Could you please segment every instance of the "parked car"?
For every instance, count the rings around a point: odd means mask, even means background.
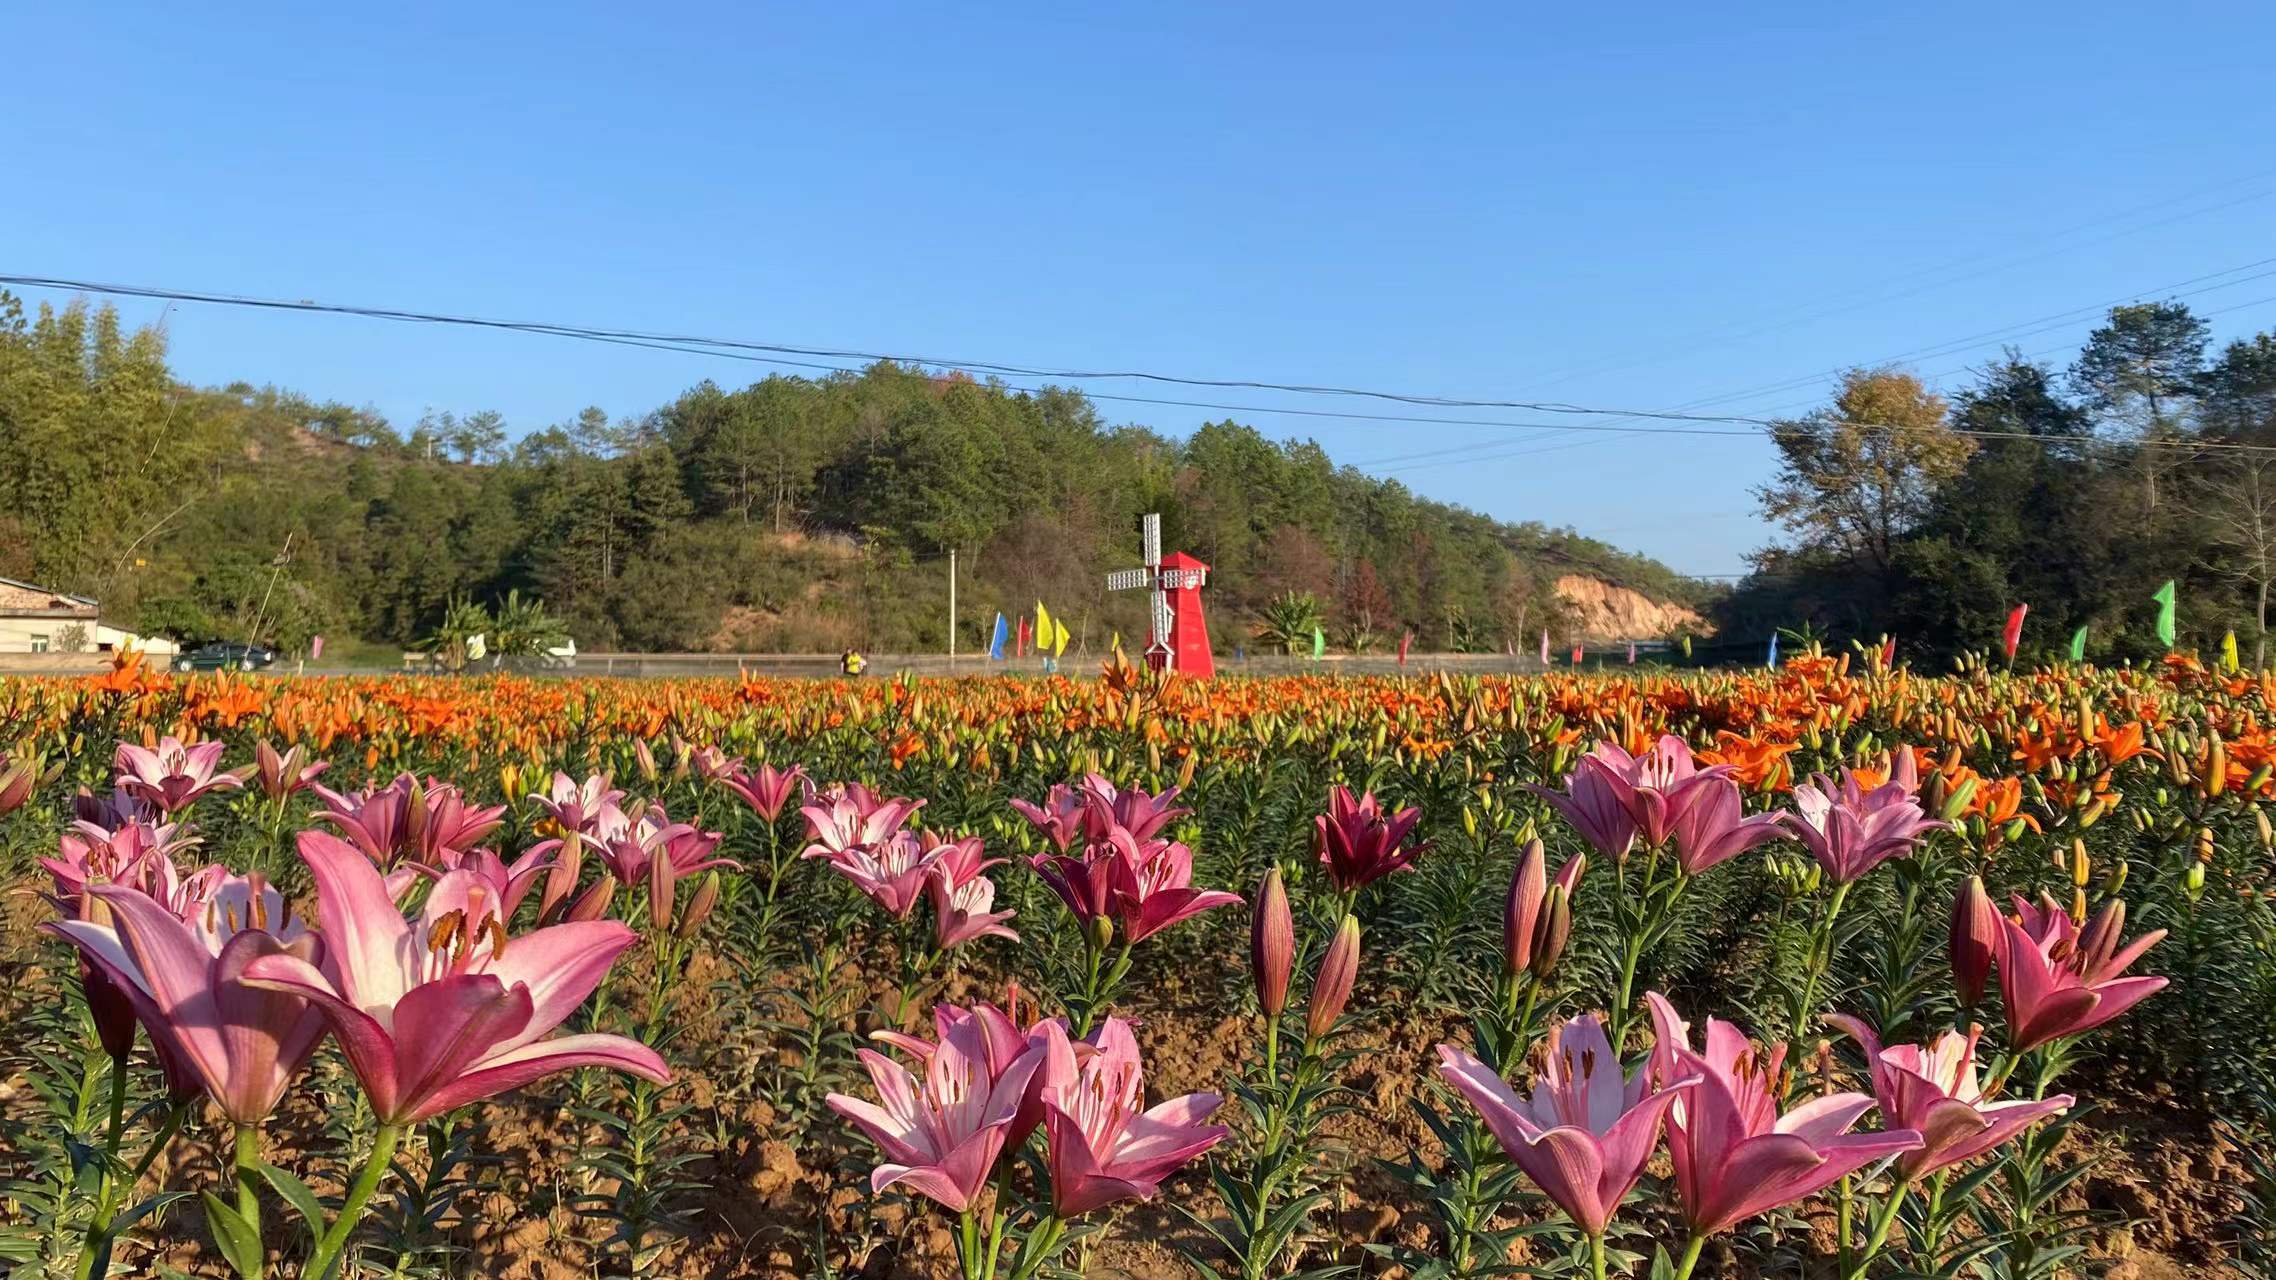
[[[217,641],[177,655],[172,662],[173,671],[182,672],[208,670],[233,669],[247,672],[269,667],[277,659],[274,651],[259,645]]]

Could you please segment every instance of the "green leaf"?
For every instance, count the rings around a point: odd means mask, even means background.
[[[259,1169],[269,1183],[290,1206],[297,1211],[308,1227],[312,1237],[321,1237],[328,1223],[319,1199],[307,1185],[293,1174],[273,1164],[264,1162]]]
[[[220,1251],[238,1275],[248,1280],[258,1280],[262,1273],[264,1253],[259,1234],[236,1210],[209,1192],[200,1192],[209,1228]]]

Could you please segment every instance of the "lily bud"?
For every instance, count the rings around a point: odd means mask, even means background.
[[[1094,951],[1103,952],[1110,945],[1113,935],[1113,923],[1110,918],[1102,915],[1092,919],[1087,926],[1087,942]]]
[[[1535,838],[1523,849],[1506,896],[1503,916],[1504,972],[1511,977],[1531,967],[1535,936],[1548,886],[1543,843]]]
[[[1295,944],[1292,919],[1280,869],[1277,865],[1267,872],[1259,889],[1252,919],[1251,955],[1253,976],[1260,1006],[1268,1018],[1278,1018],[1286,1006]]]
[[[565,918],[570,921],[588,921],[599,920],[606,915],[613,896],[616,884],[614,877],[604,875],[582,894],[569,909]]]
[[[0,817],[5,815],[23,806],[31,796],[36,778],[35,770],[31,766],[21,762],[15,762],[0,770]]]
[[[581,867],[582,839],[576,832],[570,832],[556,851],[540,900],[540,920],[552,919],[556,910],[575,890]]]
[[[715,907],[720,891],[719,875],[716,870],[706,874],[681,915],[675,934],[681,941],[693,938]]]
[[[2099,969],[2108,963],[2122,942],[2126,909],[2122,899],[2111,898],[2080,935],[2078,946],[2080,972],[2091,982]]]
[[[648,909],[651,929],[661,935],[672,927],[677,883],[677,869],[673,860],[665,850],[659,848],[650,861],[648,881],[649,897]]]
[[[1949,956],[1955,984],[1963,1006],[1971,1009],[1980,1003],[1991,967],[1996,946],[2002,931],[1998,911],[1990,899],[1980,876],[1970,876],[1956,895],[1950,926]]]
[[[1355,916],[1346,914],[1315,975],[1307,1017],[1307,1037],[1316,1040],[1330,1032],[1340,1019],[1351,994],[1359,963],[1360,926]]]
[[[659,771],[652,749],[645,738],[635,738],[633,748],[637,769],[645,781],[652,783],[658,779]]]
[[[1570,895],[1561,875],[1547,890],[1533,943],[1529,968],[1536,980],[1546,980],[1554,971],[1569,940],[1571,928]]]

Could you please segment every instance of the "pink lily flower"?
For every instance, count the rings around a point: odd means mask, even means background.
[[[216,864],[184,877],[173,858],[174,851],[197,844],[195,837],[174,839],[175,826],[129,823],[112,832],[84,821],[73,824],[59,839],[59,857],[39,860],[54,885],[47,899],[63,917],[109,927],[115,923],[105,902],[87,891],[91,885],[119,885],[144,892],[179,917],[187,914],[192,903],[212,896],[229,872]],[[128,994],[86,955],[79,959],[82,988],[104,1049],[115,1059],[129,1053],[140,1014]],[[169,1064],[170,1077],[179,1083],[187,1077]],[[178,1096],[194,1096],[199,1086],[177,1089]]]
[[[1697,875],[1726,860],[1786,834],[1782,818],[1777,813],[1744,816],[1739,788],[1726,778],[1715,778],[1699,784],[1690,794],[1672,828],[1679,864],[1687,874]]]
[[[470,807],[458,787],[431,778],[425,782],[405,773],[388,784],[351,793],[336,792],[319,784],[312,787],[326,807],[314,817],[332,826],[384,870],[404,860],[439,866],[445,855],[474,848],[503,825],[504,807]]]
[[[970,1014],[957,1019],[935,1009],[940,1041],[932,1045],[901,1036],[891,1042],[919,1053],[926,1074],[921,1086],[901,1064],[871,1049],[857,1051],[881,1100],[877,1103],[833,1092],[826,1104],[860,1128],[889,1158],[871,1173],[872,1191],[903,1183],[954,1212],[963,1213],[979,1195],[1003,1150],[1042,1056],[1022,1043],[1015,1049],[992,1020]]]
[[[893,838],[912,814],[923,807],[926,801],[903,798],[880,799],[860,783],[849,783],[813,796],[801,810],[814,840],[800,855],[805,858],[832,858],[855,849],[884,845]]]
[[[988,869],[1004,863],[1006,859],[987,859],[982,837],[975,835],[951,839],[926,831],[919,834],[920,843],[925,850],[937,853],[933,864],[935,873],[947,879],[951,887],[959,887],[985,873]]]
[[[806,779],[802,767],[794,766],[787,770],[777,770],[772,764],[762,763],[756,771],[746,771],[738,766],[717,776],[717,781],[740,798],[756,814],[769,823],[775,822],[786,807],[793,792]]]
[[[274,1110],[284,1090],[316,1048],[324,1020],[299,995],[265,990],[248,975],[252,965],[274,959],[307,966],[324,953],[317,938],[291,917],[282,896],[257,878],[231,876],[212,885],[208,896],[164,904],[138,889],[116,884],[92,884],[86,891],[104,905],[110,925],[82,919],[51,922],[43,927],[71,942],[133,1005],[181,1094],[194,1082],[237,1125],[257,1125]]]
[[[247,984],[307,999],[328,1021],[381,1123],[404,1126],[513,1089],[549,1074],[575,1066],[604,1065],[664,1084],[672,1075],[655,1051],[623,1036],[577,1033],[547,1038],[599,985],[617,955],[637,941],[633,930],[615,921],[574,922],[543,927],[509,941],[488,886],[469,870],[447,873],[434,887],[416,924],[405,921],[369,858],[339,838],[313,831],[301,833],[300,852],[316,879],[321,930],[328,948],[321,968],[298,954],[267,953],[244,967]]]
[[[1600,741],[1583,761],[1599,769],[1636,825],[1639,837],[1647,848],[1661,848],[1673,834],[1675,826],[1698,789],[1731,773],[1729,765],[1699,768],[1685,739],[1665,734],[1643,756],[1632,756],[1613,741]]]
[[[1690,1049],[1688,1026],[1658,992],[1646,993],[1657,1034],[1651,1065],[1658,1082],[1701,1077],[1668,1116],[1669,1145],[1685,1218],[1695,1236],[1713,1235],[1769,1210],[1804,1199],[1874,1161],[1921,1147],[1923,1137],[1913,1129],[1854,1135],[1846,1132],[1875,1102],[1864,1094],[1840,1093],[1816,1098],[1780,1116],[1778,1109],[1779,1077],[1786,1051],[1782,1043],[1763,1056],[1730,1023],[1709,1019],[1704,1053]]]
[[[2051,1041],[2081,1034],[2107,1023],[2169,984],[2167,978],[2118,976],[2166,934],[2158,929],[2121,946],[2125,910],[2122,901],[2112,898],[2084,933],[2052,899],[2043,895],[2037,907],[2015,896],[2016,918],[2002,918],[1998,971],[2009,1027],[2010,1052],[2020,1053]]]
[[[1844,768],[1838,784],[1822,775],[1793,788],[1794,811],[1781,816],[1789,833],[1804,845],[1835,884],[1850,884],[1891,858],[1908,856],[1924,833],[1948,828],[1950,824],[1928,819],[1918,803],[1898,783],[1887,783],[1868,792],[1863,790],[1852,773]]]
[[[82,902],[89,885],[110,883],[133,887],[169,903],[179,900],[183,880],[173,856],[199,843],[195,837],[179,836],[179,826],[132,822],[111,830],[80,820],[67,829],[58,840],[58,857],[39,860],[53,881],[51,900],[64,915],[85,915],[92,905]],[[198,873],[210,880],[226,873],[224,868],[214,867]]]
[[[290,796],[313,785],[315,779],[330,769],[329,761],[309,761],[309,753],[304,745],[296,744],[280,754],[264,739],[255,745],[255,778],[262,793],[273,802],[281,803]]]
[[[1558,792],[1536,784],[1526,783],[1526,789],[1541,797],[1560,813],[1590,847],[1606,858],[1624,859],[1634,844],[1638,829],[1616,776],[1592,755],[1584,757],[1567,778],[1565,792]]]
[[[1874,1029],[1860,1019],[1836,1014],[1828,1019],[1857,1040],[1863,1049],[1885,1124],[1919,1131],[1924,1145],[1897,1158],[1899,1171],[1906,1180],[1915,1180],[1973,1159],[2007,1142],[2037,1120],[2069,1108],[2076,1100],[2068,1094],[2040,1100],[1984,1101],[1977,1078],[1976,1053],[1981,1026],[1972,1026],[1966,1035],[1947,1030],[1924,1046],[1905,1045],[1883,1048]]]
[[[927,889],[936,913],[936,943],[940,949],[947,950],[981,937],[1000,936],[1016,940],[1019,934],[1002,923],[1016,915],[1014,911],[992,912],[996,885],[985,876],[976,876],[954,886],[935,863],[934,874],[927,880]]]
[[[737,769],[740,764],[739,759],[727,756],[717,745],[708,745],[684,749],[682,756],[682,763],[691,769],[699,780],[709,782],[720,780]]]
[[[626,793],[611,786],[606,774],[592,774],[581,783],[558,771],[552,775],[546,796],[531,796],[532,801],[543,810],[564,830],[588,836],[594,834],[611,810],[619,810]]]
[[[1341,893],[1351,893],[1383,876],[1409,867],[1431,844],[1427,841],[1410,846],[1402,845],[1419,821],[1420,809],[1412,807],[1386,817],[1373,793],[1355,797],[1349,789],[1339,785],[1331,790],[1328,813],[1315,817],[1315,847],[1332,884]]]
[[[1240,904],[1243,900],[1235,893],[1191,888],[1192,853],[1183,843],[1157,842],[1142,860],[1135,860],[1123,850],[1135,847],[1126,832],[1117,831],[1113,842],[1118,854],[1109,859],[1114,915],[1126,942],[1135,943],[1174,924],[1215,907]]]
[[[217,739],[187,746],[171,735],[162,738],[154,749],[122,741],[115,750],[114,769],[120,786],[172,816],[209,792],[241,788],[244,782],[232,773],[216,771],[226,746]]]
[[[724,836],[717,832],[703,832],[688,823],[672,822],[659,806],[648,806],[626,824],[622,832],[594,838],[591,846],[612,875],[627,888],[650,878],[653,860],[662,857],[671,861],[674,879],[688,877],[716,867],[740,867],[734,860],[713,856]]]
[[[985,874],[987,869],[1002,863],[1003,859],[985,859],[982,839],[976,835],[948,841],[929,831],[920,834],[920,844],[932,855],[926,888],[936,911],[936,943],[943,951],[984,936],[1002,936],[1017,939],[1017,933],[1001,923],[1016,915],[1015,911],[992,912],[996,886]]]
[[[1016,1152],[1041,1122],[1043,1074],[1040,1066],[1047,1041],[1044,1029],[1048,1022],[1064,1031],[1063,1021],[1039,1019],[1023,1030],[1016,1020],[1021,995],[1015,982],[1009,989],[1006,1003],[1011,1011],[983,1001],[966,1008],[941,1002],[933,1008],[938,1041],[945,1042],[966,1023],[975,1024],[985,1051],[985,1078],[991,1091],[1033,1049],[1038,1066],[1021,1098],[1018,1113],[1006,1133],[1005,1148]],[[930,1062],[937,1043],[890,1030],[873,1031],[869,1038],[909,1053],[921,1062]],[[1078,1052],[1090,1052],[1095,1046],[1078,1041]]]
[[[1094,1032],[1095,1051],[1079,1057],[1058,1023],[1045,1024],[1043,1111],[1055,1215],[1068,1219],[1123,1200],[1152,1198],[1163,1178],[1224,1139],[1227,1128],[1205,1123],[1223,1103],[1219,1094],[1197,1092],[1144,1108],[1143,1064],[1129,1023],[1110,1016]]]
[[[73,798],[74,817],[78,822],[95,826],[107,831],[114,831],[133,823],[158,825],[164,816],[157,807],[121,786],[115,786],[109,797],[97,797],[82,787]]]
[[[1439,1044],[1440,1074],[1469,1100],[1510,1157],[1589,1236],[1602,1236],[1622,1201],[1641,1178],[1670,1107],[1699,1080],[1695,1075],[1654,1090],[1648,1065],[1623,1081],[1619,1059],[1595,1015],[1582,1015],[1551,1029],[1545,1063],[1529,1102],[1520,1099],[1498,1075],[1468,1052],[1449,1044]]]
[[[1185,845],[1161,840],[1141,841],[1119,826],[1111,830],[1106,840],[1088,846],[1083,857],[1040,853],[1030,862],[1073,914],[1087,924],[1102,917],[1113,919],[1127,941],[1134,943],[1205,910],[1242,901],[1237,894],[1191,888],[1192,854]]]
[[[1173,805],[1180,788],[1173,787],[1157,795],[1150,795],[1135,788],[1119,789],[1101,775],[1093,773],[1086,776],[1077,793],[1085,808],[1085,835],[1091,843],[1103,842],[1111,831],[1118,828],[1129,832],[1133,839],[1143,842],[1153,839],[1170,822],[1191,812],[1189,808]]]
[[[547,841],[534,846],[509,864],[491,850],[481,849],[446,856],[441,866],[433,868],[420,867],[419,871],[438,882],[447,875],[462,874],[471,878],[485,890],[478,900],[492,907],[501,924],[507,924],[540,876],[550,871],[554,865],[551,856],[560,845],[560,841]]]
[[[932,876],[932,867],[946,846],[926,850],[914,834],[902,830],[879,843],[854,845],[820,854],[832,870],[852,881],[856,887],[898,919],[907,917]],[[825,847],[817,843],[802,856],[814,856]]]
[[[1065,784],[1053,784],[1041,806],[1019,798],[1013,798],[1008,801],[1009,806],[1050,839],[1060,853],[1065,854],[1084,834],[1084,819],[1088,806],[1081,793]]]

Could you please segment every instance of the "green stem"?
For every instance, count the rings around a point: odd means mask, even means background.
[[[372,1151],[349,1190],[338,1214],[320,1239],[303,1272],[307,1280],[328,1280],[337,1267],[346,1244],[362,1216],[363,1210],[389,1169],[393,1154],[404,1132],[403,1126],[384,1124],[377,1130]]]
[[[1589,1241],[1591,1274],[1594,1280],[1606,1280],[1607,1270],[1607,1260],[1604,1236],[1600,1233],[1590,1235]]]
[[[99,1272],[107,1273],[112,1244],[110,1226],[115,1219],[121,1190],[130,1193],[140,1171],[122,1187],[113,1170],[124,1131],[124,1108],[127,1092],[127,1060],[124,1054],[111,1057],[110,1078],[110,1105],[105,1149],[107,1154],[96,1211],[89,1224],[75,1272],[76,1280],[86,1280]]]
[[[1851,888],[1848,882],[1836,886],[1813,933],[1811,949],[1803,984],[1793,1013],[1789,1055],[1791,1061],[1799,1061],[1803,1039],[1808,1027],[1808,1020],[1816,1002],[1818,988],[1831,963],[1835,922]]]
[[[1899,1181],[1890,1191],[1879,1212],[1874,1216],[1870,1233],[1864,1249],[1843,1272],[1843,1280],[1862,1280],[1870,1263],[1883,1248],[1909,1190],[1909,1184]]]
[[[260,1213],[257,1185],[262,1180],[259,1129],[254,1125],[239,1125],[235,1132],[234,1166],[239,1214],[257,1235],[260,1230]]]
[[[1705,1236],[1695,1233],[1690,1236],[1684,1252],[1676,1268],[1674,1280],[1689,1280],[1701,1255],[1706,1240]]]
[[[1052,1214],[1037,1224],[1022,1243],[1010,1280],[1030,1280],[1040,1272],[1044,1264],[1057,1253],[1060,1240],[1065,1234],[1066,1220]]]
[[[1847,1175],[1839,1179],[1837,1195],[1837,1264],[1844,1277],[1850,1274],[1854,1225],[1854,1196],[1851,1180]]]

